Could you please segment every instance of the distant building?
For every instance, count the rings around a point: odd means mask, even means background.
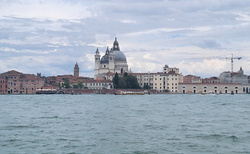
[[[43,88],[51,87],[52,85],[53,89],[65,89],[64,84],[67,78],[69,82],[71,88],[76,89],[111,89],[113,88],[113,84],[111,80],[104,80],[102,77],[101,80],[96,80],[92,78],[86,77],[80,77],[79,74],[79,67],[77,63],[76,62],[74,69],[74,75],[64,75],[52,76],[46,77],[46,84]],[[82,86],[79,86],[80,85]]]
[[[79,67],[77,63],[76,62],[74,69],[74,77],[77,78],[79,77]]]
[[[24,74],[14,70],[10,71],[0,74],[0,94],[35,94],[37,89],[39,89],[44,86],[44,79],[40,77],[33,74]]]
[[[212,77],[208,78],[202,79],[202,83],[220,83],[220,79],[217,77]]]
[[[226,72],[222,72],[219,76],[220,82],[223,83],[237,83],[248,84],[248,76],[244,74],[244,72],[241,66],[240,69],[238,72],[234,72],[232,73],[228,71]]]
[[[95,65],[94,74],[95,78],[98,78],[100,76],[104,76],[108,73],[110,72],[113,73],[121,73],[128,72],[128,67],[126,57],[120,50],[119,44],[117,40],[117,38],[115,38],[115,40],[113,44],[113,48],[110,49],[110,51],[108,47],[105,54],[101,59],[101,57],[100,53],[98,49],[96,50],[95,59]]]
[[[183,83],[202,83],[202,81],[201,77],[193,75],[185,75],[187,76],[183,76]]]

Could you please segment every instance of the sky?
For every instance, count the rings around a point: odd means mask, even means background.
[[[166,64],[170,67],[177,67],[183,75],[187,75],[191,74],[203,77],[219,76],[222,71],[231,71],[231,63],[230,59],[232,55],[236,58],[242,56],[242,60],[234,59],[234,71],[238,71],[242,67],[245,74],[250,75],[250,0],[132,0],[0,0],[0,73],[12,70],[16,70],[20,72],[32,74],[41,73],[46,76],[60,75],[65,74],[73,74],[73,69],[76,62],[78,63],[80,70],[80,76],[90,77],[94,77],[94,55],[97,48],[103,56],[108,45],[111,48],[116,36],[121,50],[125,54],[130,70],[135,73],[160,72]]]

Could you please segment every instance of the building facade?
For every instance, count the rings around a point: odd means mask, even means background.
[[[227,71],[228,72],[222,72],[219,76],[220,82],[223,83],[236,83],[249,84],[248,77],[249,76],[245,75],[243,70],[242,67],[241,67],[239,71],[235,72],[231,72]]]
[[[108,73],[110,72],[113,73],[121,73],[128,72],[128,67],[126,57],[120,50],[119,44],[117,40],[117,38],[115,38],[115,40],[113,44],[113,48],[112,48],[109,50],[108,46],[105,54],[101,59],[101,56],[99,51],[97,48],[95,55],[95,65],[94,74],[95,78],[99,76],[104,76]]]
[[[148,87],[159,92],[166,92],[177,93],[178,91],[178,84],[180,81],[181,83],[183,79],[181,74],[179,74],[179,69],[177,68],[171,68],[166,65],[163,68],[163,72],[151,73],[150,72],[146,73],[128,73],[131,75],[135,76],[137,79],[138,83],[141,88]],[[115,73],[107,73],[106,78],[110,80],[112,80],[115,75]],[[122,73],[118,73],[119,76],[123,76],[123,74]]]
[[[0,74],[0,94],[34,94],[36,93],[36,89],[39,89],[44,86],[44,79],[40,77],[33,74],[24,74],[13,70],[11,71],[10,71]]]
[[[242,84],[236,83],[179,83],[178,89],[179,93],[200,94],[232,94],[230,93],[239,94],[244,93]]]

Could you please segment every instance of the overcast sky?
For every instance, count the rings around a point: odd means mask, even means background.
[[[79,64],[81,76],[94,77],[94,56],[97,46],[103,55],[107,46],[112,47],[115,37],[117,37],[121,50],[127,58],[128,64],[132,71],[140,73],[147,72],[160,72],[166,63],[171,67],[178,67],[183,75],[191,74],[203,77],[217,76],[224,71],[230,71],[231,65],[230,61],[224,58],[230,58],[232,53],[236,57],[242,57],[242,60],[234,60],[234,70],[237,71],[241,66],[247,75],[250,75],[250,0],[0,0],[0,74],[13,69],[25,73],[35,74],[39,72],[46,76],[68,74],[73,74],[73,69],[76,62]]]

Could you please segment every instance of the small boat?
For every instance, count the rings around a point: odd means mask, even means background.
[[[144,92],[140,91],[141,92],[129,91],[117,91],[116,90],[115,95],[144,95]]]

